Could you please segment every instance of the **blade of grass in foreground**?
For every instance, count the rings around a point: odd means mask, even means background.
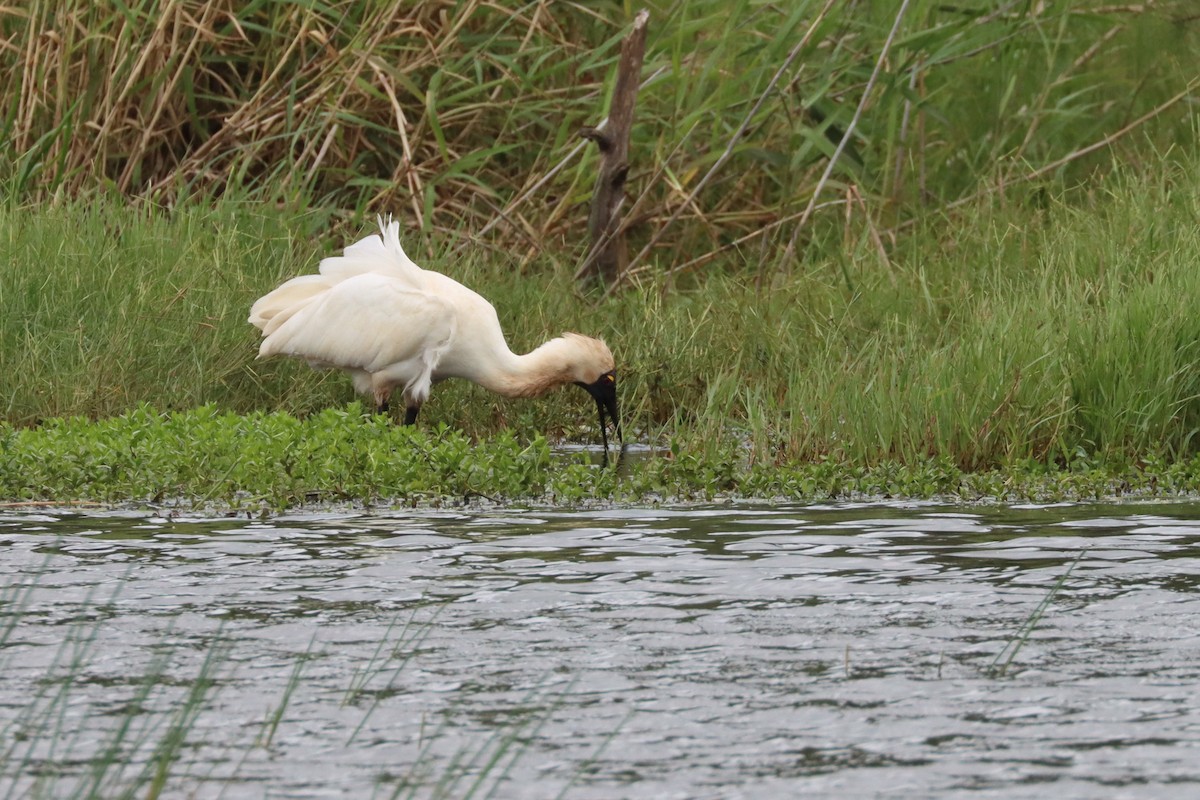
[[[50,663],[48,679],[41,681],[21,714],[3,728],[4,739],[12,743],[0,755],[0,796],[95,797],[150,800],[214,787],[237,787],[245,755],[259,745],[267,747],[285,724],[284,713],[305,681],[304,664],[321,657],[316,633],[293,665],[281,699],[250,743],[225,742],[231,753],[242,749],[242,760],[221,757],[183,767],[182,758],[192,748],[205,759],[212,743],[194,738],[201,718],[219,707],[213,703],[233,654],[234,642],[223,634],[223,625],[203,639],[199,666],[188,676],[171,675],[181,645],[191,657],[192,644],[173,644],[174,621],[169,621],[140,674],[132,669],[112,687],[95,671],[98,659],[112,665],[112,654],[97,652],[107,642],[114,598],[97,598],[95,588],[82,602],[73,622],[57,648],[45,647]],[[425,796],[460,799],[497,796],[515,765],[566,700],[573,682],[555,691],[540,683],[510,706],[492,711],[487,732],[455,730],[464,743],[447,761],[437,756],[432,746],[451,730],[454,709],[439,714],[433,735],[421,739],[420,751],[407,766],[408,774],[394,785],[385,777],[376,786],[376,796]],[[374,698],[355,732],[356,736],[393,687],[397,671],[407,665],[432,627],[430,621],[394,619],[383,642],[352,675],[346,702],[373,692]],[[6,589],[0,596],[0,611],[19,619],[0,628],[0,645],[11,643],[20,629],[19,618],[32,604],[36,578],[20,587]],[[219,764],[237,764],[222,777],[204,776]],[[580,769],[595,760],[619,731],[618,726]],[[7,665],[10,651],[0,647],[0,669]],[[371,683],[388,672],[388,683],[379,689]],[[581,776],[577,772],[563,793]]]
[[[260,732],[256,744],[265,748],[270,747],[285,712],[297,687],[299,686],[304,667],[310,661],[315,659],[314,648],[317,641],[317,634],[315,631],[310,639],[306,652],[297,658],[284,689],[281,699],[264,722],[263,728]]]
[[[0,756],[0,771],[8,775],[14,789],[22,779],[29,780],[34,789],[54,780],[57,772],[58,753],[62,750],[71,753],[82,732],[78,727],[68,733],[66,719],[73,685],[80,677],[93,655],[100,628],[98,622],[85,616],[70,625],[36,689],[25,706],[6,728],[5,732],[11,743]],[[92,587],[83,600],[82,607],[86,608],[92,604],[98,587]],[[119,583],[112,597],[121,589]]]
[[[367,691],[367,685],[379,675],[395,659],[395,666],[385,687],[374,689],[371,704],[347,740],[347,746],[351,744],[362,730],[399,673],[417,653],[421,644],[432,630],[434,620],[444,606],[438,605],[430,619],[415,623],[416,609],[404,623],[393,646],[389,644],[389,636],[399,620],[399,613],[393,619],[368,662],[360,669],[356,669],[342,701],[343,705],[351,704]],[[382,655],[385,646],[390,646],[390,651],[386,656]]]
[[[157,800],[161,795],[188,736],[200,715],[204,712],[210,692],[217,685],[217,673],[227,662],[232,648],[231,644],[222,638],[218,629],[217,637],[209,647],[198,674],[191,682],[187,696],[177,709],[169,724],[165,735],[161,737],[138,780],[139,784],[148,785],[143,796],[148,800]]]
[[[440,776],[431,787],[417,769],[413,769],[397,782],[389,800],[412,800],[424,788],[428,788],[428,796],[437,800],[469,800],[482,792],[482,797],[493,797],[500,789],[510,771],[555,711],[562,706],[575,682],[571,681],[559,691],[547,694],[545,685],[536,685],[518,702],[501,713],[518,716],[515,722],[494,725],[485,739],[474,745],[468,744],[459,749],[441,770]],[[448,715],[429,738],[415,760],[417,768],[430,757],[432,748],[448,723]],[[593,759],[607,746],[610,736],[599,747]]]
[[[1006,676],[1009,667],[1034,630],[1056,596],[1065,584],[1070,575],[1087,551],[1083,549],[1050,588],[1039,604],[1034,609],[1002,650],[994,658],[987,671],[989,677],[1001,678]]]

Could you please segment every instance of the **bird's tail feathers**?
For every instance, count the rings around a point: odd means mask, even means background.
[[[400,242],[399,235],[400,226],[399,222],[393,219],[392,215],[388,214],[386,218],[380,216],[376,218],[379,225],[381,238],[385,249],[405,270],[417,270],[421,269],[406,254]]]
[[[386,222],[382,216],[378,218],[380,229],[379,235],[370,235],[346,247],[342,255],[325,258],[320,262],[319,273],[338,281],[366,272],[381,272],[415,280],[420,273],[420,269],[405,253],[399,241],[399,224],[388,215]]]

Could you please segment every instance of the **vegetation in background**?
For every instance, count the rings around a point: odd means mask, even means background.
[[[256,334],[244,321],[254,298],[365,233],[377,210],[402,213],[410,253],[492,298],[515,350],[526,350],[564,329],[604,336],[617,354],[625,432],[677,455],[620,491],[578,464],[555,478],[546,442],[595,438],[591,406],[571,388],[537,401],[507,401],[454,381],[436,388],[416,434],[360,423],[394,447],[458,447],[508,431],[480,461],[533,452],[528,471],[487,480],[390,472],[376,484],[297,479],[272,467],[246,479],[162,471],[150,483],[45,477],[45,489],[9,476],[13,497],[118,497],[191,496],[290,504],[311,491],[365,498],[467,493],[530,497],[712,491],[824,493],[825,484],[748,479],[769,470],[906,470],[952,476],[935,484],[954,493],[959,475],[1032,464],[1061,468],[1102,465],[1110,477],[1159,463],[1187,464],[1200,448],[1198,212],[1200,193],[1193,92],[1196,25],[1186,3],[1012,3],[651,3],[650,36],[635,129],[628,209],[634,251],[653,243],[622,290],[598,299],[575,286],[595,163],[576,130],[601,116],[621,35],[636,6],[613,3],[501,5],[461,2],[283,4],[144,0],[129,5],[75,2],[0,8],[0,139],[11,157],[0,161],[0,401],[0,467],[73,447],[63,431],[90,437],[80,420],[177,412],[181,426],[226,412],[251,414],[232,438],[303,447],[281,429],[316,431],[340,413],[349,438],[359,428],[347,379],[288,360],[255,361]],[[681,466],[692,458],[711,486]]]
[[[39,204],[110,192],[173,206],[226,194],[352,217],[401,210],[439,246],[453,235],[536,258],[548,251],[576,262],[587,247],[584,222],[594,174],[593,154],[576,132],[602,118],[622,35],[639,5],[615,2],[486,4],[468,0],[296,3],[214,0],[71,1],[0,7],[0,136],[12,158],[0,160],[0,179],[11,202]],[[662,234],[648,267],[661,272],[725,251],[742,264],[815,253],[849,246],[886,262],[887,228],[925,216],[928,209],[1037,174],[1071,182],[1106,168],[1113,156],[1143,162],[1146,140],[1161,147],[1193,139],[1182,108],[1170,106],[1194,81],[1195,23],[1186,0],[1117,5],[1096,0],[946,4],[935,0],[888,3],[805,0],[783,3],[651,0],[648,48],[632,146],[630,218],[636,243]],[[1078,161],[1090,145],[1131,129],[1137,134]],[[1166,104],[1170,111],[1148,127],[1137,122]],[[815,226],[807,206],[823,200]]]

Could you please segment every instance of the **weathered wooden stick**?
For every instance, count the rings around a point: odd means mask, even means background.
[[[645,49],[647,10],[642,10],[636,15],[632,29],[623,42],[611,107],[604,129],[584,128],[579,131],[581,136],[596,143],[601,153],[601,163],[590,211],[588,225],[593,244],[581,272],[585,280],[596,275],[610,286],[618,279],[628,262],[628,249],[620,224],[620,207],[624,198],[624,188],[629,169],[628,156],[629,142]]]

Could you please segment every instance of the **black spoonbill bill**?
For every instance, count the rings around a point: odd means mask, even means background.
[[[494,307],[484,297],[445,275],[419,267],[406,255],[399,241],[399,222],[379,219],[380,231],[345,248],[343,255],[322,259],[318,273],[292,278],[253,303],[248,321],[263,332],[259,358],[280,354],[302,358],[315,368],[338,368],[349,374],[357,391],[373,398],[378,411],[386,413],[391,392],[401,388],[406,407],[405,424],[413,424],[434,383],[450,378],[464,378],[506,397],[533,397],[570,382],[583,387],[596,401],[604,446],[607,451],[606,412],[612,420],[621,441],[613,354],[602,340],[568,332],[521,356],[509,350]]]

